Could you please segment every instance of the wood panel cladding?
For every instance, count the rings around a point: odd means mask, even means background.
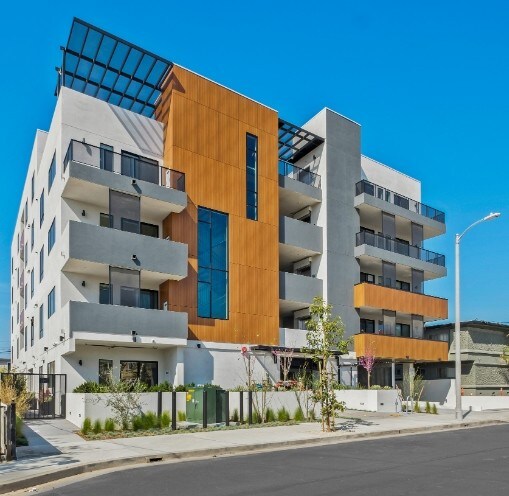
[[[188,312],[189,318],[189,338],[206,341],[276,345],[279,340],[278,189],[277,155],[278,116],[275,111],[182,68],[175,66],[168,77],[156,114],[165,124],[164,160],[166,164],[185,173],[188,206],[182,213],[170,215],[163,223],[163,235],[187,244],[189,248],[188,277],[180,281],[168,281],[160,286],[160,300],[168,302],[168,310]],[[198,318],[197,313],[197,213],[198,205],[229,214],[229,320]],[[258,188],[259,194],[258,221],[246,220],[246,132],[258,136]]]
[[[404,291],[368,283],[361,283],[354,286],[354,306],[357,308],[368,307],[389,310],[407,314],[421,315],[428,319],[448,319],[448,300],[426,295]]]
[[[436,341],[390,336],[370,334],[365,334],[358,334],[354,336],[354,349],[357,357],[365,356],[368,351],[372,351],[375,356],[379,359],[414,360],[415,361],[448,361],[448,343],[440,341]]]

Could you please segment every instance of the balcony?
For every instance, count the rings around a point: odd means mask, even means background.
[[[361,308],[365,307],[369,308],[390,310],[400,313],[407,314],[422,315],[425,320],[448,319],[448,301],[445,299],[377,285],[369,283],[361,283],[354,286],[354,308]]]
[[[279,242],[280,264],[282,266],[322,253],[323,249],[323,231],[321,227],[295,219],[287,217],[281,217],[279,227]]]
[[[300,168],[291,163],[280,160],[278,164],[279,180],[279,198],[280,214],[288,216],[304,208],[322,202],[321,180],[320,175],[305,169]]]
[[[355,256],[361,260],[365,257],[369,259],[382,259],[388,262],[407,266],[424,271],[426,280],[445,276],[447,272],[445,268],[445,256],[425,249],[421,247],[408,244],[379,234],[374,234],[366,231],[362,231],[356,234],[356,241]]]
[[[279,345],[283,347],[289,348],[293,348],[298,349],[307,347],[309,344],[307,340],[307,331],[302,329],[280,328],[280,336]]]
[[[279,287],[280,313],[298,310],[309,306],[313,302],[314,296],[323,296],[323,281],[317,278],[285,272],[279,272]]]
[[[412,338],[370,334],[363,333],[354,335],[354,349],[357,357],[364,356],[370,352],[374,354],[377,359],[384,359],[426,361],[448,361],[448,343],[439,341],[434,341]]]
[[[91,203],[104,208],[108,207],[109,189],[141,197],[141,207],[161,219],[165,218],[170,212],[180,212],[187,206],[187,196],[185,192],[185,175],[178,171],[159,166],[157,162],[126,153],[120,154],[109,150],[73,140],[71,140],[63,165],[66,181],[63,192],[65,198]]]
[[[154,347],[156,345],[185,345],[187,341],[187,334],[188,322],[186,313],[113,305],[75,301],[70,301],[64,308],[63,314],[64,328],[68,328],[70,337],[80,341],[97,341],[114,344],[119,342],[134,346],[145,345]]]
[[[68,257],[63,269],[70,272],[94,274],[100,276],[107,274],[108,266],[114,266],[144,272],[147,282],[159,284],[169,279],[180,280],[187,276],[188,249],[187,245],[167,240],[106,227],[102,227],[86,223],[74,221],[70,221],[63,234],[63,248],[68,250]]]

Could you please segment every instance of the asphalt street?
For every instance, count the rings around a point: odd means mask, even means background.
[[[177,463],[166,463],[122,470],[86,479],[40,493],[46,495],[93,496],[97,495],[120,496],[133,495],[150,496],[173,495],[183,496],[276,495],[281,496],[356,495],[434,495],[460,496],[474,495],[491,496],[509,494],[509,425],[498,426],[337,444],[327,446],[276,451]]]

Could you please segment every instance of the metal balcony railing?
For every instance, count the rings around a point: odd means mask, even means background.
[[[405,243],[389,237],[364,231],[362,231],[356,234],[356,247],[364,244],[386,250],[413,258],[440,266],[445,267],[445,256],[425,249],[421,247]]]
[[[356,196],[364,193],[401,207],[405,209],[441,223],[445,223],[445,213],[426,205],[404,196],[365,180],[360,180],[356,185]]]
[[[278,166],[278,171],[279,175],[289,177],[300,182],[319,188],[320,188],[321,178],[319,174],[309,171],[309,170],[298,167],[291,163],[279,159]]]
[[[119,174],[165,187],[175,189],[181,191],[185,191],[185,174],[179,171],[160,166],[157,162],[149,159],[128,153],[117,153],[105,147],[98,147],[85,143],[74,140],[71,140],[64,160],[63,169],[66,170],[67,164],[71,161]]]

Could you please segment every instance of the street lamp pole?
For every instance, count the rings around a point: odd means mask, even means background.
[[[455,412],[456,414],[456,420],[462,420],[463,418],[461,402],[461,357],[460,334],[460,240],[470,229],[483,222],[495,219],[500,216],[500,213],[490,213],[490,214],[472,224],[460,234],[456,234],[455,241],[455,334],[455,382],[456,404]]]

